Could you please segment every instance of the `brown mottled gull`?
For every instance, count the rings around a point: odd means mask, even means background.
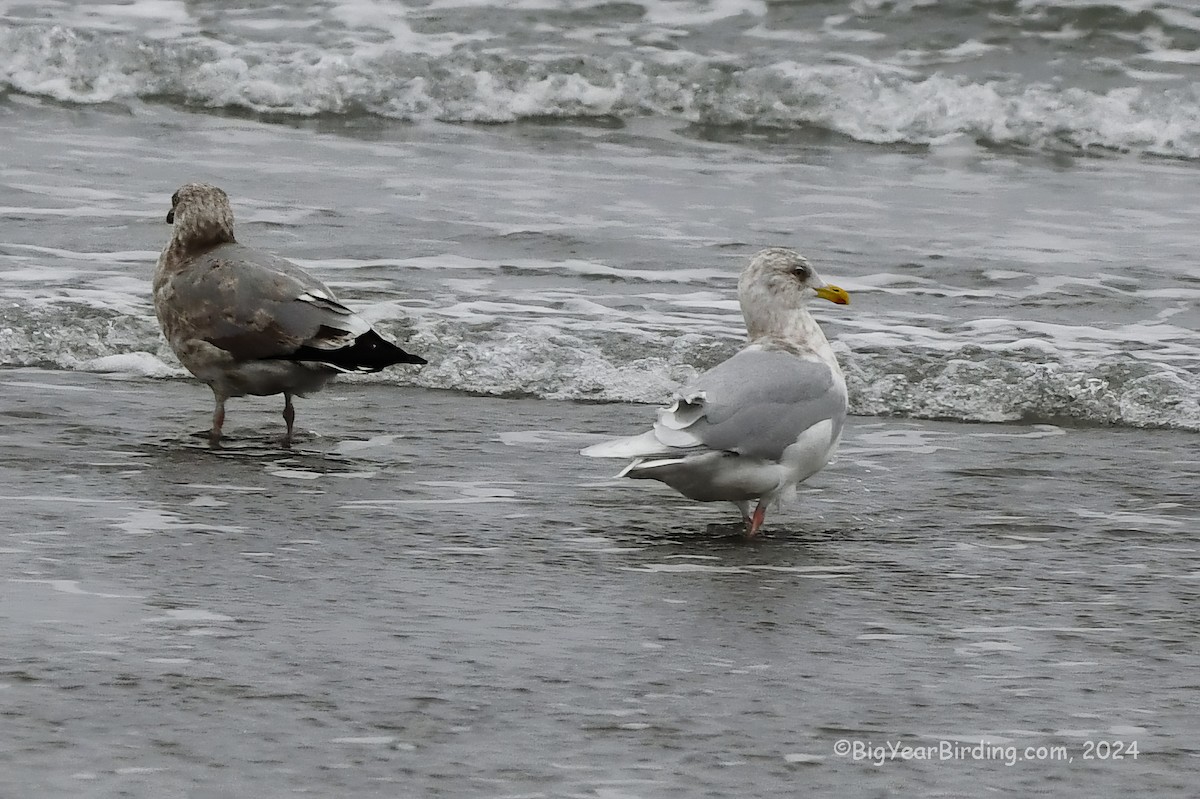
[[[850,296],[842,289],[824,282],[804,257],[789,249],[772,248],[759,251],[742,272],[737,292],[749,335],[749,345],[676,392],[669,407],[661,408],[651,431],[585,448],[584,456],[634,459],[618,476],[659,480],[689,498],[700,501],[731,501],[741,510],[748,536],[757,535],[769,504],[794,491],[796,485],[827,465],[839,440],[847,410],[847,395],[842,373],[828,341],[806,307],[809,298],[816,297],[847,305]],[[752,514],[750,500],[758,500]]]
[[[227,194],[217,186],[191,182],[176,190],[166,221],[173,224],[173,235],[159,258],[153,282],[154,308],[168,343],[186,368],[213,389],[215,401],[210,443],[219,446],[227,398],[248,395],[284,394],[285,447],[291,444],[294,417],[293,398],[319,389],[341,372],[375,372],[397,363],[424,364],[425,359],[407,352],[379,336],[365,320],[340,303],[324,284],[287,260],[237,243],[233,231],[233,215]]]

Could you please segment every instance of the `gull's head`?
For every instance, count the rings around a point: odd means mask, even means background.
[[[233,214],[228,195],[218,187],[203,183],[189,183],[180,187],[172,196],[172,206],[166,217],[166,222],[174,225],[173,238],[188,248],[234,241],[233,228]]]
[[[744,308],[762,303],[790,307],[801,307],[814,297],[819,297],[837,304],[849,304],[849,294],[842,288],[825,282],[807,260],[796,251],[785,248],[770,248],[759,251],[744,269],[739,280],[739,297]]]

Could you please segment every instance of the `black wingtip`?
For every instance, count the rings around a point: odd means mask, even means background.
[[[166,219],[166,223],[173,224],[174,220],[174,209],[167,212]]]
[[[423,365],[428,361],[417,355],[409,353],[378,335],[375,331],[371,330],[361,335],[350,345],[334,350],[325,350],[304,345],[287,357],[291,360],[321,362],[348,371],[375,372],[394,365],[403,364]]]

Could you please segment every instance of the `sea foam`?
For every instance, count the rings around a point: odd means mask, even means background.
[[[274,115],[374,115],[391,119],[500,123],[543,118],[623,118],[662,116],[704,125],[827,130],[867,143],[940,146],[964,137],[984,145],[1073,152],[1116,151],[1189,159],[1200,157],[1200,91],[1195,83],[1157,82],[1103,89],[1031,81],[915,71],[862,57],[822,63],[641,46],[579,53],[482,47],[466,38],[435,47],[358,42],[331,51],[326,45],[261,42],[232,43],[190,35],[171,40],[52,25],[0,23],[0,50],[11,54],[0,66],[0,85],[22,93],[76,103],[131,102],[150,99],[203,108],[229,108]],[[983,51],[967,48],[954,57],[967,58]]]

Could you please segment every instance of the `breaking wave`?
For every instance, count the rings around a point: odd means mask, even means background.
[[[980,422],[1046,423],[1200,430],[1200,375],[1178,366],[1120,355],[1081,359],[1052,353],[1052,348],[1028,345],[1003,351],[972,344],[953,349],[879,348],[857,352],[834,342],[846,376],[853,414]],[[557,400],[663,402],[675,387],[735,352],[739,340],[686,333],[673,337],[628,333],[587,336],[552,323],[506,328],[492,321],[473,323],[442,319],[419,319],[413,323],[379,323],[379,330],[431,361],[419,370],[397,369],[353,380],[418,386],[497,396],[529,396]],[[72,310],[66,319],[62,308],[24,309],[12,305],[0,315],[0,365],[108,372],[143,378],[187,378],[162,339],[153,318],[98,309]]]
[[[0,26],[0,50],[9,54],[0,66],[0,88],[68,103],[163,102],[191,107],[299,117],[372,115],[396,120],[495,123],[552,118],[624,119],[658,115],[700,125],[827,130],[866,143],[935,146],[965,138],[984,145],[1082,153],[1095,149],[1190,159],[1200,157],[1200,83],[1143,84],[1102,90],[1010,79],[989,79],[937,72],[931,74],[857,58],[854,63],[812,64],[752,55],[710,55],[648,47],[590,52],[528,52],[479,48],[468,43],[431,52],[360,46],[339,54],[315,45],[256,44],[252,47],[194,38],[177,41],[47,25]]]

